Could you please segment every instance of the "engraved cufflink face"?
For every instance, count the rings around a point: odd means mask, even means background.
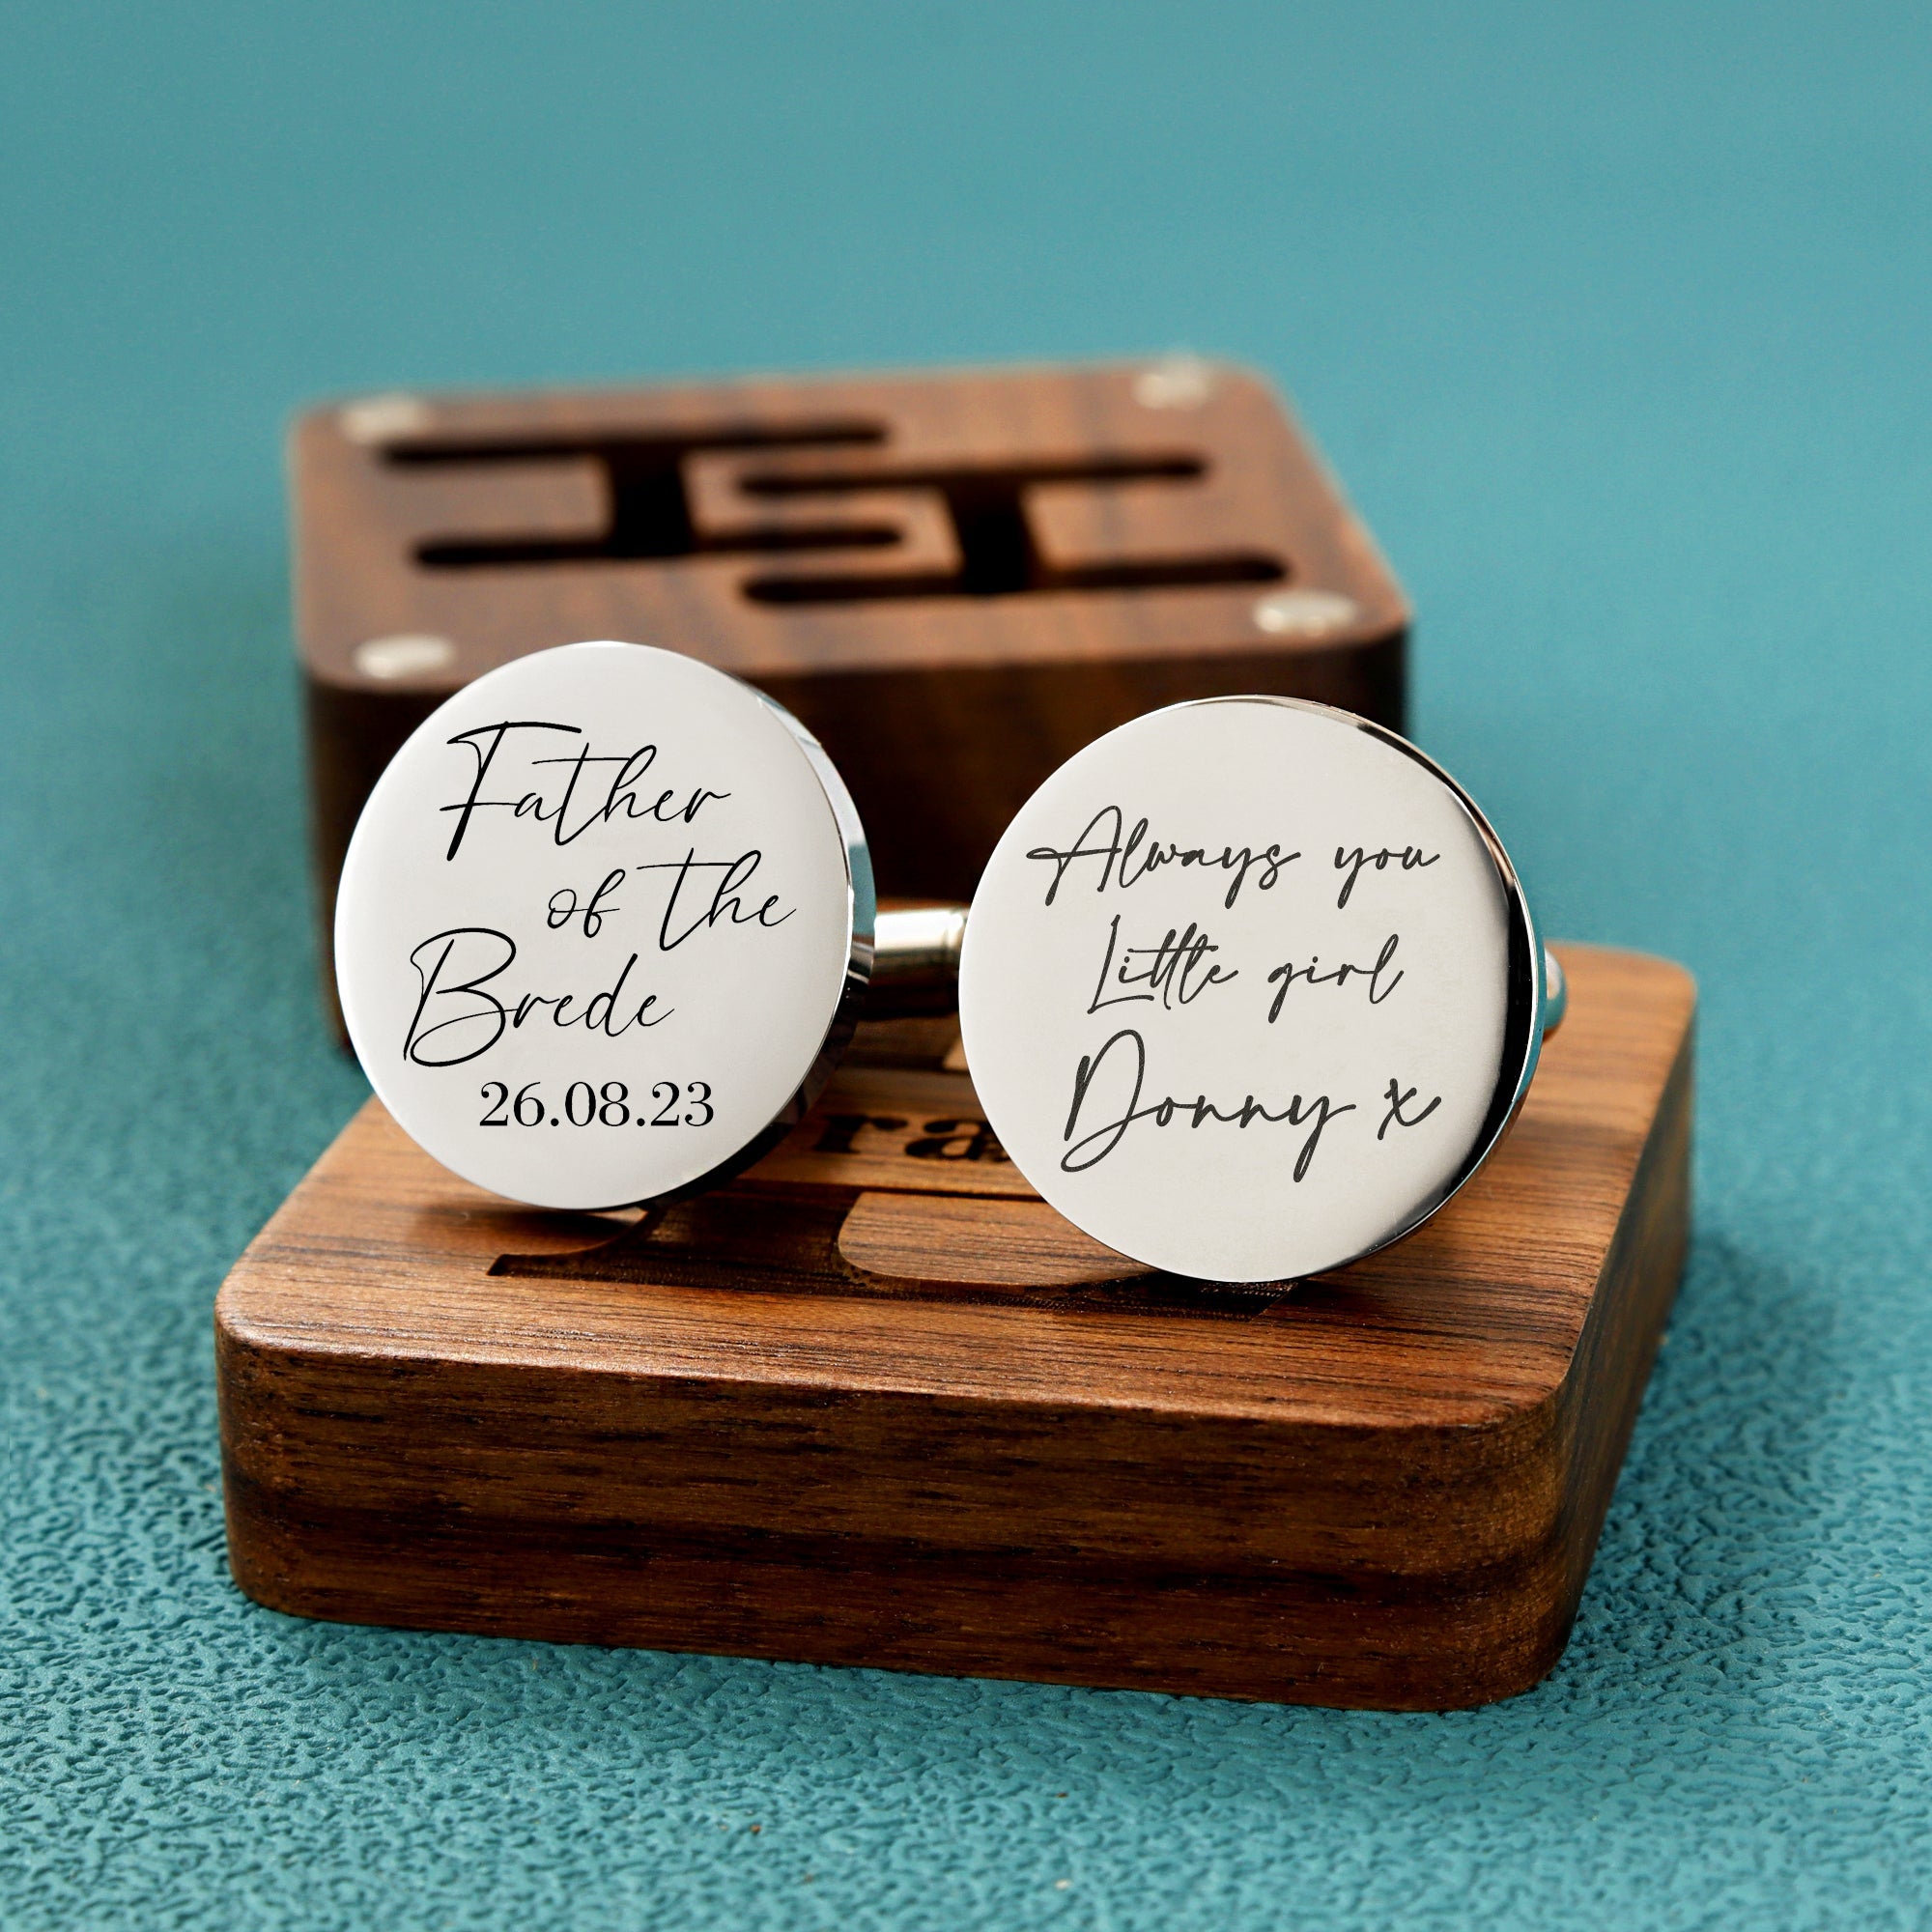
[[[1351,715],[1293,699],[1247,697],[1195,701],[1144,716],[1091,744],[1039,787],[997,845],[974,900],[961,964],[960,1011],[967,1059],[990,1125],[1030,1182],[1075,1226],[1136,1260],[1182,1275],[1225,1281],[1289,1280],[1338,1266],[1412,1230],[1474,1173],[1522,1099],[1558,998],[1512,866],[1481,813],[1443,772],[1403,740]]]
[[[814,740],[783,711],[739,681],[682,655],[628,643],[582,643],[523,657],[467,686],[432,715],[390,762],[362,811],[341,876],[335,932],[337,972],[350,1037],[373,1086],[400,1126],[439,1161],[478,1185],[531,1205],[584,1209],[643,1201],[722,1178],[750,1162],[799,1118],[848,1037],[869,968],[874,927],[869,860],[850,796]]]

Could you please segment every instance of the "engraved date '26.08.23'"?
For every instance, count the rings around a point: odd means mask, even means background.
[[[703,1127],[714,1119],[711,1085],[701,1080],[678,1084],[668,1080],[655,1083],[634,1110],[627,1083],[611,1080],[599,1087],[582,1080],[569,1084],[559,1101],[546,1098],[539,1080],[526,1083],[513,1094],[506,1081],[484,1082],[480,1092],[487,1108],[478,1123],[483,1126],[621,1126]]]

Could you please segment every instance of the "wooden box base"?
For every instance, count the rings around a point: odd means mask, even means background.
[[[370,1101],[235,1266],[216,1308],[230,1560],[244,1591],[280,1610],[347,1621],[1338,1705],[1440,1709],[1488,1701],[1533,1686],[1561,1654],[1683,1260],[1688,1231],[1694,988],[1680,968],[1639,955],[1564,947],[1572,1002],[1516,1128],[1465,1193],[1398,1247],[1292,1289],[1208,1289],[1140,1269],[1078,1235],[1032,1194],[984,1131],[969,1081],[930,1027],[875,1028],[807,1123],[749,1178],[712,1196],[646,1217],[549,1215],[513,1208],[439,1169]]]

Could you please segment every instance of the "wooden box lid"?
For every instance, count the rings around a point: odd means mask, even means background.
[[[752,680],[878,668],[1096,664],[1254,648],[1319,653],[1389,639],[1406,625],[1406,604],[1374,544],[1266,383],[1246,371],[1186,358],[1156,364],[724,382],[576,392],[376,398],[311,412],[296,424],[292,447],[298,642],[307,675],[341,690],[450,690],[511,657],[554,643],[606,637],[669,644]],[[447,660],[374,655],[362,647],[396,636],[447,640]]]

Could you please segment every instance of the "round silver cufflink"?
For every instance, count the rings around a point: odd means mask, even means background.
[[[374,788],[350,844],[338,894],[334,950],[347,1030],[375,1091],[403,1129],[444,1166],[484,1188],[536,1206],[584,1209],[635,1203],[709,1185],[753,1162],[799,1120],[842,1052],[875,974],[878,929],[867,840],[847,790],[815,740],[782,709],[736,679],[672,651],[594,641],[532,653],[475,680],[442,704],[402,747]],[[886,974],[903,988],[900,1009],[950,1003],[958,934],[945,915],[900,919]]]
[[[1560,970],[1544,951],[1514,867],[1481,811],[1446,773],[1400,737],[1354,716],[1306,701],[1260,696],[1193,701],[1147,715],[1097,739],[1055,773],[1021,810],[990,858],[974,901],[960,966],[960,1013],[967,1062],[991,1128],[1028,1181],[1071,1223],[1126,1257],[1177,1274],[1236,1283],[1294,1279],[1339,1266],[1411,1232],[1474,1175],[1519,1109],[1565,999]]]

